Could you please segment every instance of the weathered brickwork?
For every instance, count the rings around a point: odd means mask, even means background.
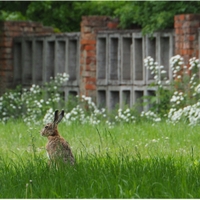
[[[176,56],[178,54],[184,57],[185,64],[188,65],[189,63],[189,59],[193,57],[199,57],[199,53],[198,34],[198,29],[200,26],[200,15],[198,14],[184,14],[180,15],[176,15],[174,18],[175,39],[175,52]]]
[[[0,22],[0,95],[6,91],[6,89],[11,87],[13,83],[13,71],[14,73],[13,64],[13,39],[18,36],[39,35],[44,35],[49,34],[54,32],[52,27],[45,27],[40,23],[32,22],[28,22],[20,21],[22,22],[16,21],[6,21],[4,22]]]
[[[116,20],[111,20],[109,17],[105,16],[90,16],[88,17],[84,16],[82,17],[81,28],[80,49],[80,94],[92,97],[95,102],[96,96],[96,64],[97,60],[96,56],[97,34],[98,31],[102,30],[106,30],[117,29],[118,21]]]

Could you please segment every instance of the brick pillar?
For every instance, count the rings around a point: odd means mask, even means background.
[[[200,26],[200,14],[183,14],[181,15],[176,15],[174,18],[175,39],[175,52],[176,56],[178,54],[182,56],[186,65],[189,65],[189,59],[193,57],[199,57],[198,44],[198,29]]]
[[[81,24],[81,28],[80,49],[80,95],[83,95],[92,97],[93,101],[96,102],[96,56],[97,32],[100,30],[104,30],[117,29],[118,24],[118,20],[113,20],[106,16],[83,16],[82,19]]]
[[[49,34],[54,32],[52,27],[44,27],[41,23],[22,21],[3,21],[5,22],[0,22],[0,95],[2,95],[6,90],[7,89],[12,87],[13,85],[13,71],[14,73],[13,64],[13,39],[18,36],[34,35],[44,35]]]

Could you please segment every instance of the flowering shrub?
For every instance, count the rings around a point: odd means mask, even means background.
[[[131,110],[132,109],[127,108],[126,110],[118,109],[118,115],[115,116],[116,123],[117,122],[123,123],[127,123],[129,122],[134,123],[136,120],[135,116],[132,115]]]
[[[153,85],[160,86],[158,87],[163,87],[162,82],[164,80],[166,81],[167,79],[165,75],[166,75],[166,71],[164,70],[164,66],[159,66],[157,62],[154,62],[154,59],[149,56],[148,57],[144,59],[144,65],[148,70],[149,68],[150,72],[154,77],[153,76],[154,80],[154,81]]]
[[[146,118],[146,119],[154,122],[158,122],[161,121],[161,118],[155,113],[149,110],[149,111],[146,112],[142,111],[141,113],[141,117]]]
[[[58,103],[63,105],[62,107],[67,111],[63,120],[65,123],[69,124],[74,123],[98,125],[100,123],[104,122],[108,127],[112,128],[117,123],[134,123],[138,120],[138,116],[141,119],[147,119],[153,122],[159,122],[167,117],[167,121],[170,122],[175,123],[181,120],[187,121],[191,125],[196,125],[200,120],[200,104],[199,100],[200,96],[200,89],[199,74],[200,64],[198,59],[194,58],[190,59],[190,67],[188,68],[184,65],[183,58],[178,55],[170,58],[170,67],[172,72],[173,80],[169,80],[166,75],[166,71],[164,70],[164,66],[159,66],[157,62],[154,62],[153,58],[147,57],[144,61],[145,66],[149,69],[153,77],[153,81],[152,86],[156,88],[155,96],[150,96],[150,102],[153,104],[149,111],[144,111],[138,115],[138,113],[134,108],[118,109],[116,113],[109,114],[104,108],[100,109],[97,107],[90,97],[83,96],[76,99],[71,106],[69,102],[64,102],[62,99],[59,88],[68,80],[68,76],[66,73],[62,74],[58,74],[55,78],[51,78],[49,82],[42,87],[33,84],[29,89],[23,89],[19,87],[13,91],[7,92],[0,98],[0,121],[5,122],[10,119],[15,119],[21,117],[27,124],[34,123],[41,123],[39,119],[43,118],[43,123],[51,122],[54,115],[54,111],[58,108]]]
[[[168,114],[168,119],[169,117],[170,122],[174,123],[178,123],[177,122],[182,120],[187,121],[189,121],[189,125],[196,125],[200,120],[200,104],[199,102],[193,105],[190,105],[183,108],[177,110],[172,108]]]
[[[80,100],[79,104],[75,107],[69,112],[64,115],[63,122],[64,122],[68,124],[74,123],[85,124],[97,125],[100,123],[104,122],[111,128],[116,123],[134,123],[136,120],[135,116],[131,113],[131,109],[127,108],[126,110],[118,109],[117,114],[114,118],[114,120],[110,118],[110,117],[107,113],[105,108],[98,109],[92,100],[91,97],[87,97],[83,95]],[[45,124],[52,121],[53,119],[54,113],[54,109],[50,108],[44,117],[43,122]]]
[[[146,112],[142,112],[139,117],[155,122],[161,121],[161,117],[167,117],[167,121],[170,122],[175,123],[181,120],[187,120],[190,125],[196,125],[200,120],[200,104],[198,101],[200,93],[200,89],[199,78],[198,74],[200,66],[199,60],[195,58],[190,59],[190,67],[182,66],[184,65],[183,58],[178,55],[170,58],[170,67],[172,72],[173,80],[167,79],[166,75],[166,71],[164,70],[164,66],[159,66],[157,62],[154,62],[153,58],[148,57],[144,60],[144,64],[153,76],[154,82],[153,80],[152,86],[157,88],[156,93],[156,97],[150,97],[153,104],[152,108]],[[105,109],[98,109],[92,101],[90,97],[82,96],[78,104],[69,111],[65,116],[64,121],[67,123],[87,123],[91,124],[96,125],[103,121],[111,128],[117,123],[132,123],[136,122],[137,118],[135,114],[137,111],[128,108],[123,110],[119,108],[114,118],[110,118]],[[45,123],[50,121],[50,119],[53,115],[54,110],[50,108],[44,118],[43,122]]]
[[[27,124],[29,124],[33,122],[35,123],[39,123],[39,119],[44,116],[47,110],[47,109],[56,107],[57,103],[61,103],[62,99],[58,88],[68,80],[68,76],[65,72],[64,74],[59,74],[54,78],[56,79],[51,78],[51,81],[45,84],[44,88],[33,84],[29,89],[18,87],[14,90],[7,92],[1,97],[0,98],[0,121],[5,122],[10,119],[22,118]],[[46,89],[47,87],[47,93],[46,91],[45,87]]]
[[[99,109],[96,106],[92,101],[91,97],[87,97],[83,95],[80,100],[79,104],[73,108],[72,107],[71,111],[67,112],[64,117],[63,120],[65,123],[70,124],[75,122],[76,123],[84,124],[87,123],[94,125],[95,125],[99,124],[102,119],[107,117],[106,110],[105,108]],[[52,121],[53,120],[52,118],[54,115],[54,111],[51,107],[47,112],[43,120],[44,125],[45,124]]]
[[[194,125],[198,123],[200,121],[199,108],[200,108],[199,101],[200,94],[199,91],[200,86],[199,77],[199,71],[200,65],[199,60],[195,58],[191,58],[189,61],[190,66],[188,69],[186,66],[182,67],[182,74],[179,75],[179,80],[177,81],[175,86],[177,89],[174,93],[171,99],[171,108],[168,114],[168,121],[170,121],[174,123],[176,123],[181,120],[183,120],[188,121],[190,125]],[[172,65],[180,70],[181,69],[180,64],[184,64],[179,62],[183,60],[180,56],[176,56],[176,61],[172,59]]]
[[[6,121],[11,118],[16,118],[22,111],[23,105],[21,101],[21,88],[19,87],[17,87],[15,91],[11,92],[7,92],[1,97],[0,98],[0,120],[5,122]]]
[[[166,70],[164,70],[164,66],[159,66],[157,62],[154,62],[154,59],[149,56],[148,57],[144,59],[144,66],[149,70],[151,75],[153,75],[153,81],[150,87],[152,86],[156,88],[155,94],[156,93],[155,97],[150,96],[145,98],[148,98],[152,105],[150,109],[152,112],[145,114],[145,112],[142,113],[142,117],[146,116],[151,116],[150,119],[153,115],[152,114],[153,111],[154,115],[155,116],[159,115],[163,117],[170,108],[170,106],[169,104],[172,91],[171,89],[166,89],[166,85],[169,86],[170,81],[167,79],[166,74]]]
[[[153,121],[158,121],[162,120],[158,116],[158,114],[161,114],[161,110],[159,108],[163,103],[167,105],[164,105],[163,114],[168,117],[167,121],[170,122],[175,123],[181,120],[185,120],[189,122],[190,125],[196,125],[200,120],[200,113],[199,115],[200,108],[200,104],[198,101],[200,93],[199,75],[199,71],[200,65],[199,60],[195,58],[189,60],[190,67],[184,66],[183,58],[179,54],[170,59],[170,67],[172,72],[173,80],[167,80],[166,77],[162,78],[166,71],[162,71],[164,67],[157,64],[151,57],[147,57],[144,61],[145,65],[151,72],[154,76],[154,81],[152,85],[157,86],[156,95],[156,109],[150,109],[154,111],[141,112],[141,116],[152,120]],[[163,91],[164,85],[169,85],[168,90]],[[165,96],[167,94],[167,100]]]

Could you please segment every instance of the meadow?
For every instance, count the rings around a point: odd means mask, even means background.
[[[1,138],[0,163],[0,197],[3,198],[199,198],[200,194],[200,143],[199,145],[200,130],[199,126],[191,127],[184,123],[179,123],[172,125],[165,122],[160,122],[153,125],[149,122],[143,122],[131,124],[119,124],[110,129],[105,124],[101,123],[95,126],[88,124],[81,124],[73,123],[69,125],[62,123],[59,126],[59,130],[63,137],[69,142],[76,157],[76,164],[74,167],[70,166],[62,166],[58,169],[55,167],[49,167],[47,163],[48,159],[46,155],[45,146],[47,139],[40,135],[40,131],[44,124],[27,126],[22,120],[17,122],[10,122],[0,125]]]
[[[144,64],[154,77],[152,87],[156,88],[155,96],[148,96],[141,99],[142,106],[150,102],[150,109],[137,113],[137,103],[131,108],[125,104],[123,108],[116,107],[111,113],[104,108],[97,107],[90,97],[78,96],[64,101],[59,89],[70,77],[65,73],[59,74],[43,86],[32,85],[28,90],[19,86],[15,89],[7,92],[0,97],[0,129],[1,137],[0,160],[0,198],[200,198],[200,146],[199,142],[200,136],[200,81],[199,77],[200,61],[195,58],[190,59],[190,67],[184,66],[183,57],[176,55],[170,59],[170,65],[173,77],[173,81],[168,80],[163,66],[159,66],[150,56],[145,59]],[[69,142],[76,160],[75,166],[60,165],[59,169],[55,166],[49,167],[45,147],[47,139],[40,135],[40,131],[47,122],[51,122],[57,108],[65,110],[65,116],[59,126],[59,132]]]

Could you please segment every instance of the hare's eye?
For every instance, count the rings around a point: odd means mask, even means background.
[[[45,126],[45,129],[49,128],[47,127],[49,126]]]

